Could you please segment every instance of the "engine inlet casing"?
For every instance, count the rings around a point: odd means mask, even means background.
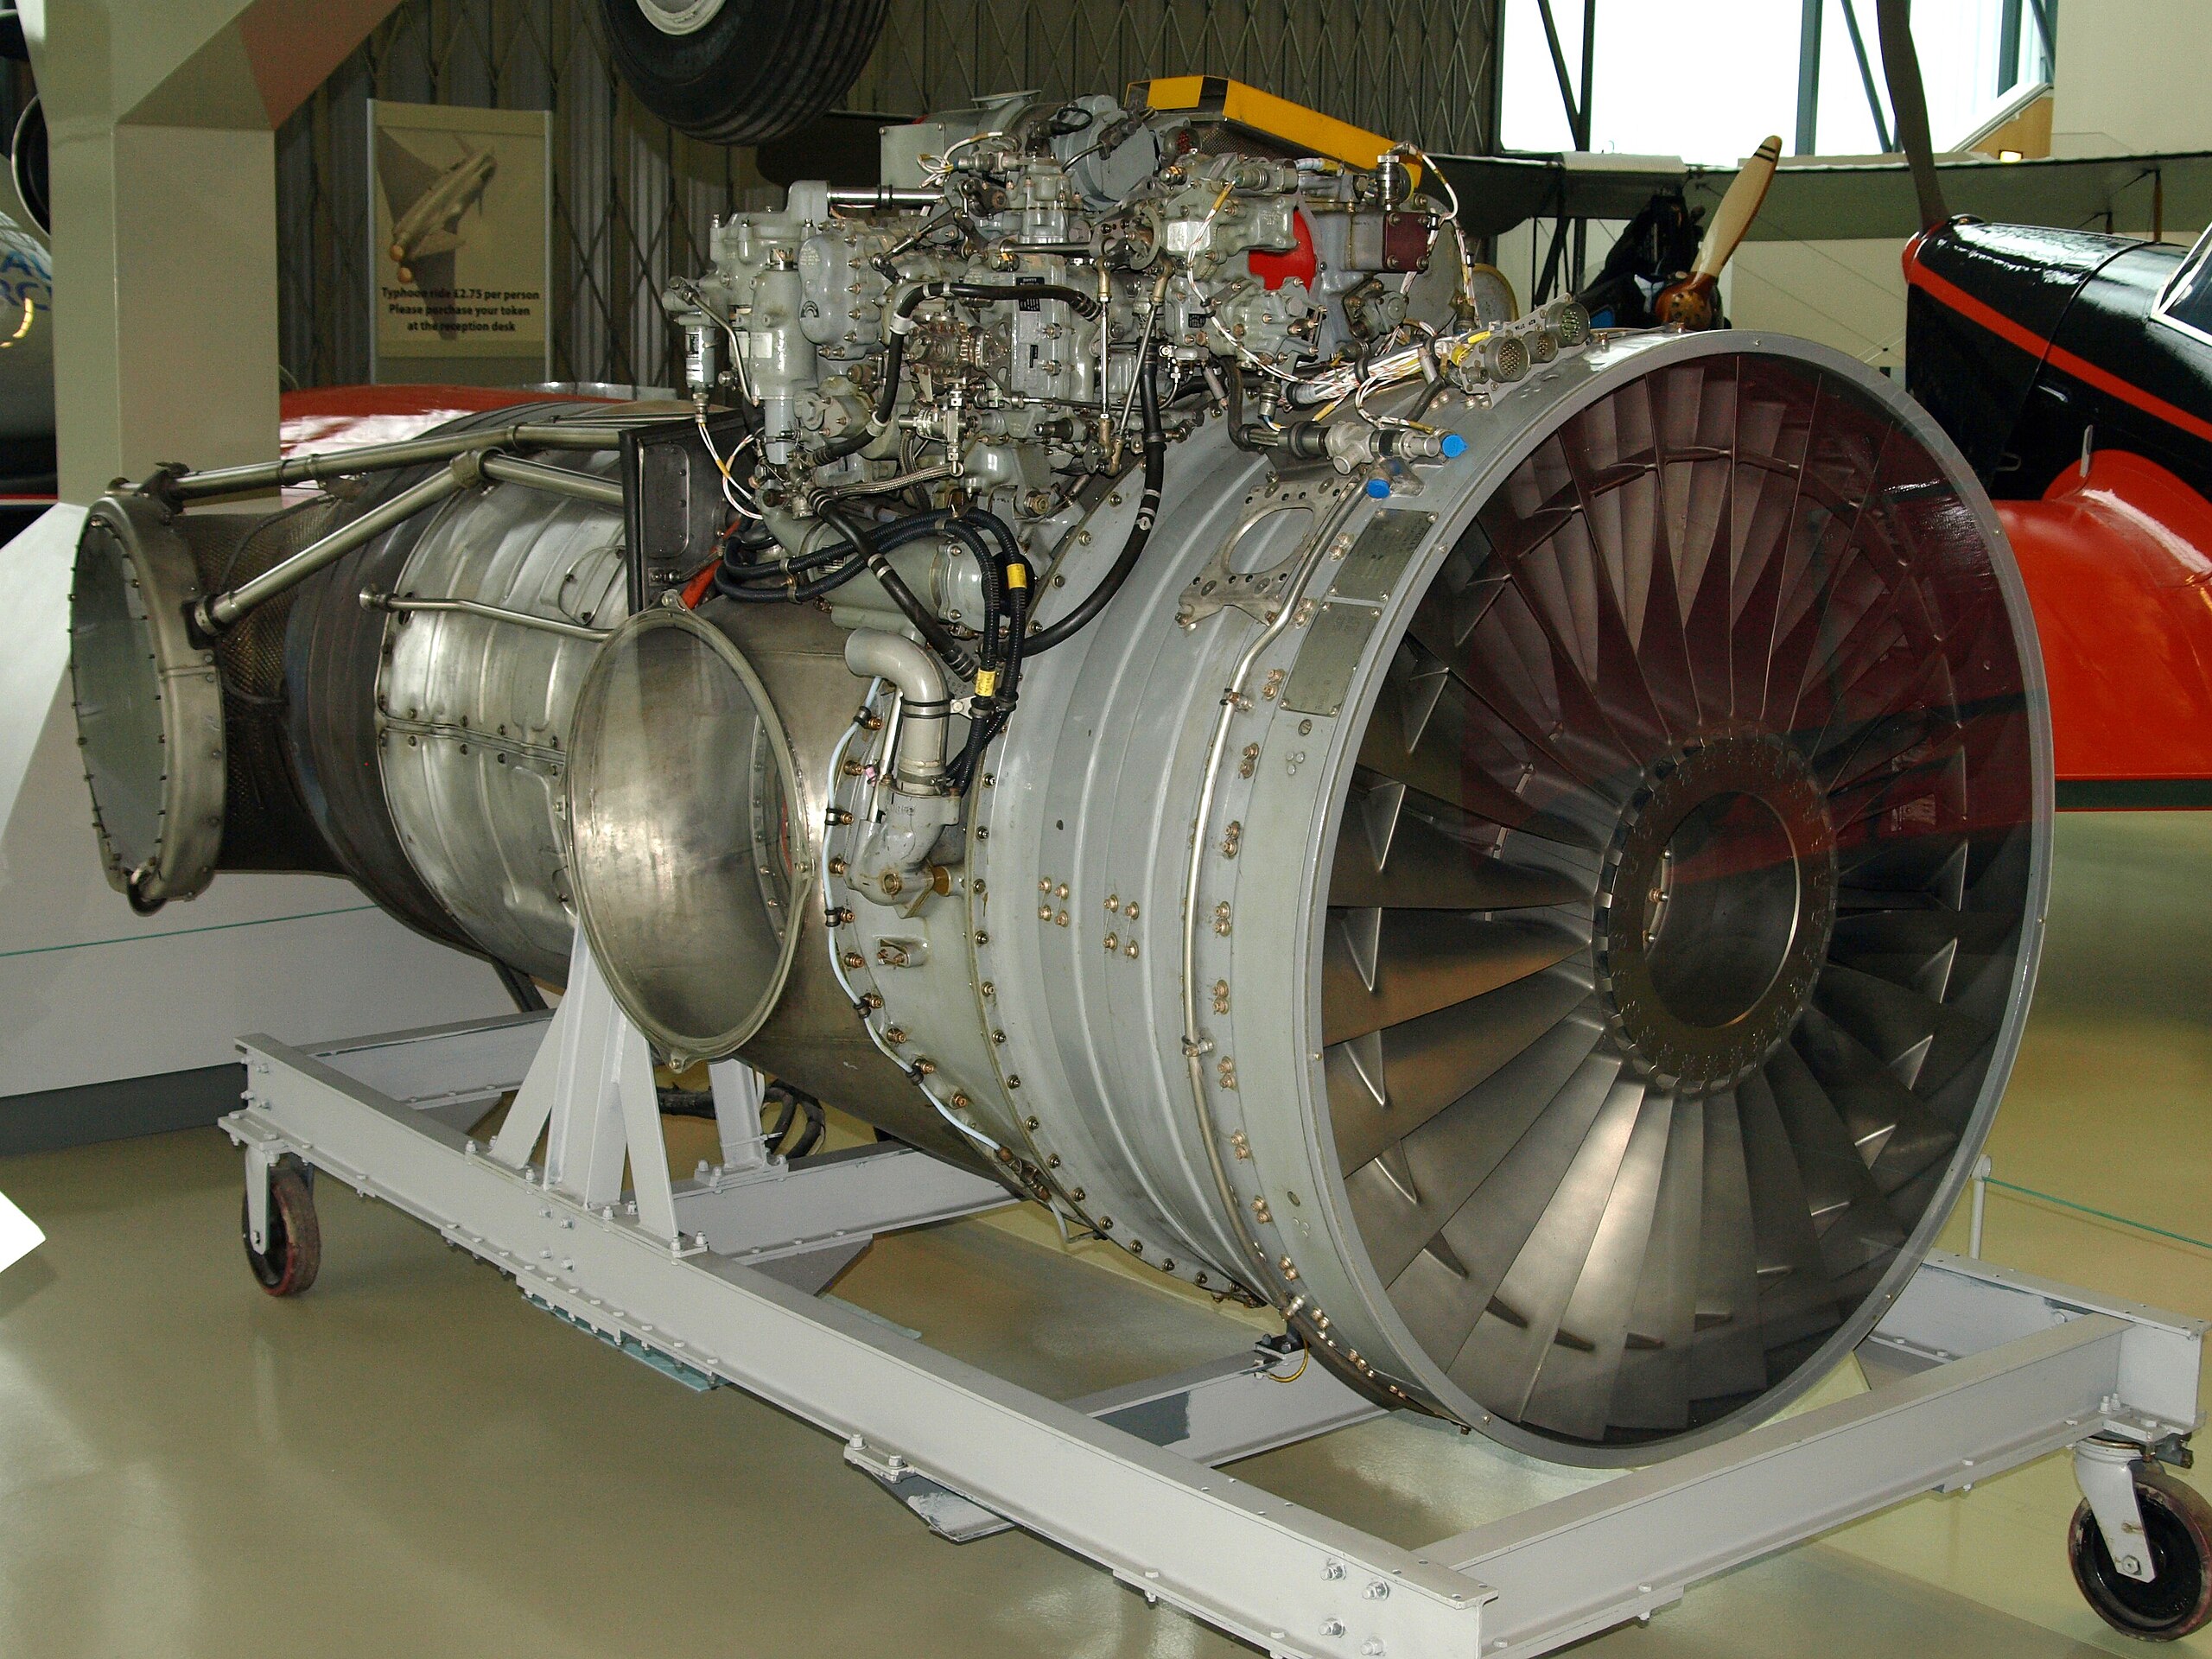
[[[972,1156],[1165,1273],[1275,1305],[1322,1359],[1378,1400],[1437,1413],[1554,1459],[1640,1463],[1770,1414],[1859,1340],[1924,1253],[1977,1155],[2015,1052],[2041,936],[2051,789],[2047,716],[2030,614],[1993,514],[1953,448],[1921,411],[1856,362],[1802,342],[1723,334],[1601,339],[1495,396],[1446,396],[1426,416],[1467,446],[1442,465],[1349,476],[1236,449],[1217,424],[1176,446],[1148,554],[1096,626],[1025,671],[1020,708],[923,885],[890,896],[846,883],[860,838],[885,808],[899,699],[861,683],[717,601],[684,626],[721,634],[639,699],[664,625],[638,618],[605,646],[580,693],[569,810],[580,827],[571,877],[612,986],[645,1028],[699,1055],[750,1022],[741,1053],[863,1115]],[[693,791],[639,787],[639,753],[679,755],[705,707],[746,738],[727,758],[758,783],[709,812]],[[699,939],[776,939],[705,1007],[668,955]],[[1095,582],[1137,505],[1125,480],[1069,550],[1067,592]],[[713,848],[728,877],[702,886],[681,873]]]

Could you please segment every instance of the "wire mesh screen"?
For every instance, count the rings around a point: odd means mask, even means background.
[[[1232,77],[1381,133],[1412,139],[1433,150],[1477,154],[1494,149],[1497,0],[893,0],[880,48],[849,99],[853,107],[905,114],[969,102],[980,94],[1020,89],[1060,96],[1122,89],[1127,82],[1157,75],[1202,73]]]
[[[713,215],[772,205],[772,192],[753,168],[751,153],[692,142],[640,110],[615,78],[590,0],[406,0],[276,133],[279,314],[283,369],[291,385],[334,385],[368,379],[371,260],[368,241],[368,99],[551,111],[553,134],[551,332],[555,378],[669,385],[674,344],[658,296],[671,275],[698,268]]]
[[[701,265],[713,216],[776,206],[780,193],[760,176],[750,152],[686,140],[639,107],[616,77],[600,29],[598,0],[404,0],[277,133],[281,359],[289,385],[360,383],[369,378],[372,260],[368,242],[367,100],[376,99],[550,111],[553,139],[550,326],[556,379],[667,386],[680,378],[679,345],[658,304],[668,278]],[[880,46],[845,101],[851,109],[909,115],[968,102],[981,93],[1032,88],[1052,95],[1109,89],[1156,73],[1227,73],[1363,125],[1441,149],[1485,150],[1495,139],[1497,0],[893,0]]]

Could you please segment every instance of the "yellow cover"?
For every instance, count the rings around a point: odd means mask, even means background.
[[[1188,75],[1157,79],[1132,86],[1132,102],[1141,88],[1145,106],[1152,111],[1217,113],[1226,121],[1297,149],[1371,171],[1395,143],[1392,140],[1226,77]],[[1421,168],[1410,161],[1405,164],[1411,181],[1418,186]]]

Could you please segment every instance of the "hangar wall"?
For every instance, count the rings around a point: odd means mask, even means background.
[[[346,385],[368,378],[365,102],[368,99],[550,110],[554,143],[554,368],[556,379],[667,385],[679,378],[678,343],[657,301],[667,278],[698,264],[713,215],[769,206],[773,188],[755,168],[753,153],[690,142],[642,111],[620,86],[598,31],[596,0],[525,0],[494,7],[453,0],[405,0],[276,133],[282,359],[289,385]],[[1485,150],[1497,129],[1493,46],[1499,0],[893,0],[879,49],[845,100],[854,111],[909,116],[1005,90],[1118,91],[1130,79],[1197,71],[1227,74],[1435,149]]]
[[[2052,154],[2081,156],[2212,150],[2212,109],[2201,94],[2212,73],[2212,35],[2205,31],[2202,0],[2068,0],[2059,8],[2052,115]],[[1745,243],[1732,263],[1735,294],[1731,315],[1740,326],[1781,330],[1820,340],[1901,375],[1905,302],[1900,238]],[[2151,235],[2154,202],[2148,183],[2115,202],[2113,228],[2124,234]],[[2188,242],[2204,228],[2202,224],[2164,224],[2165,239]],[[2145,40],[2160,42],[2155,54],[2141,50]]]

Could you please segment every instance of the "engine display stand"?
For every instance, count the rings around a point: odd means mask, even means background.
[[[787,1163],[764,1152],[757,1074],[735,1063],[712,1069],[724,1161],[670,1181],[648,1049],[581,948],[560,1009],[299,1049],[258,1034],[244,1039],[247,1104],[223,1123],[246,1155],[248,1230],[257,1267],[299,1234],[307,1171],[393,1204],[512,1278],[531,1301],[697,1388],[731,1382],[842,1438],[845,1457],[956,1541],[1017,1525],[1090,1560],[1138,1591],[1276,1655],[1321,1659],[1538,1655],[1671,1604],[1695,1582],[1920,1493],[1954,1491],[2069,1446],[2085,1494],[2075,1555],[2101,1548],[2107,1596],[2156,1602],[2175,1573],[2212,1572],[2200,1552],[2146,1548],[2145,1513],[2196,1427],[2202,1323],[1936,1252],[1910,1281],[1859,1354],[1878,1387],[1416,1548],[1405,1550],[1222,1471],[1220,1465],[1380,1414],[1325,1370],[1265,1344],[1186,1374],[1065,1403],[1017,1387],[817,1293],[877,1235],[1011,1204],[1000,1185],[899,1145],[857,1147]],[[468,1129],[506,1091],[518,1090],[504,1126],[487,1145]]]

